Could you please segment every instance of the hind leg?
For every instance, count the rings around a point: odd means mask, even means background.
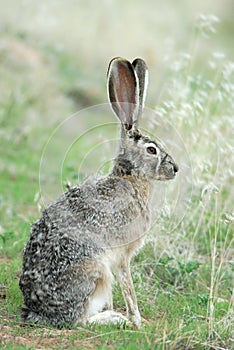
[[[121,324],[126,323],[127,319],[120,313],[113,311],[112,290],[110,283],[105,283],[105,280],[98,280],[95,291],[90,297],[88,309],[88,320],[87,318],[88,323],[107,324]]]
[[[120,313],[113,311],[112,288],[113,276],[109,268],[102,264],[101,269],[102,273],[101,273],[100,277],[96,282],[96,287],[89,299],[87,311],[88,317],[87,319],[88,323],[107,324],[123,324],[127,322],[127,318]]]
[[[88,321],[90,323],[94,323],[106,325],[109,324],[118,324],[122,325],[128,322],[128,320],[125,316],[118,312],[116,312],[113,310],[108,310],[101,312],[89,318]]]
[[[112,291],[112,274],[108,279],[103,278],[108,276],[101,274],[103,275],[95,281],[96,286],[92,294],[93,295],[90,295],[87,307],[87,317],[91,317],[102,311],[107,310],[112,310],[113,308]]]

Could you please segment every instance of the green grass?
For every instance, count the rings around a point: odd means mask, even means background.
[[[69,330],[58,330],[42,327],[30,327],[21,323],[20,309],[23,305],[23,298],[18,286],[24,246],[29,237],[31,223],[40,216],[40,210],[48,200],[43,197],[54,198],[63,191],[67,180],[73,184],[96,171],[103,173],[108,171],[116,144],[117,129],[107,107],[93,105],[105,101],[105,65],[113,51],[105,51],[105,58],[100,55],[78,59],[75,47],[60,48],[57,41],[62,35],[54,31],[54,40],[42,38],[36,30],[31,32],[10,22],[2,30],[11,44],[0,56],[0,70],[2,77],[0,83],[0,139],[1,143],[0,182],[0,349],[170,349],[205,350],[232,349],[234,336],[233,329],[234,314],[233,309],[234,250],[233,229],[233,137],[231,131],[233,123],[233,64],[228,57],[217,53],[218,42],[222,41],[229,54],[231,49],[230,20],[228,13],[221,20],[216,42],[213,31],[218,25],[210,16],[198,19],[198,26],[181,35],[182,42],[190,41],[189,46],[183,45],[183,51],[167,57],[161,77],[162,84],[154,85],[154,73],[149,87],[150,93],[158,91],[156,114],[166,125],[161,126],[146,113],[141,125],[163,140],[177,160],[181,168],[179,178],[167,186],[167,202],[176,209],[171,214],[166,207],[161,210],[157,221],[154,216],[146,245],[132,263],[132,273],[140,311],[144,321],[142,329],[138,331],[130,326],[121,327],[89,325],[85,328],[80,326]],[[114,309],[125,313],[125,306],[119,285],[114,284]],[[139,54],[149,60],[149,66],[154,65],[151,54],[156,55],[151,35],[148,42],[150,52],[145,50],[141,41]],[[177,213],[177,192],[184,189],[183,218]],[[90,109],[82,110],[81,115],[59,126],[69,115],[89,106],[95,106]],[[178,149],[172,141],[176,130],[182,139]],[[64,13],[62,4],[58,18],[63,18],[69,27],[68,12]],[[172,131],[172,138],[166,136],[167,130]],[[146,24],[146,33],[152,34]],[[171,13],[166,22],[173,18]],[[179,222],[172,223],[172,217]],[[189,56],[184,54],[187,47]],[[103,27],[98,28],[103,35]]]

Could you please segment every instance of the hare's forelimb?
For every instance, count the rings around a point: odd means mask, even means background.
[[[130,321],[138,328],[141,328],[141,317],[138,308],[136,296],[132,279],[130,269],[130,262],[128,261],[124,261],[117,271],[116,276],[120,285],[127,309],[127,316]]]

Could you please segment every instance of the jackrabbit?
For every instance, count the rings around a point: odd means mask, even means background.
[[[44,210],[41,218],[33,224],[30,239],[24,251],[22,276],[19,284],[23,294],[26,307],[23,311],[23,318],[26,322],[47,324],[58,327],[75,324],[81,322],[114,323],[130,321],[137,327],[142,326],[130,270],[130,261],[143,245],[150,221],[150,199],[154,180],[169,180],[174,178],[178,168],[172,157],[155,141],[141,134],[138,128],[138,123],[144,107],[148,78],[147,66],[143,60],[137,57],[132,63],[122,58],[114,58],[110,63],[108,71],[108,93],[111,106],[121,125],[119,148],[111,173],[105,177],[89,178],[81,184],[68,189],[57,201]],[[125,301],[127,313],[127,318],[120,313],[113,311],[112,293],[113,273],[120,284]]]

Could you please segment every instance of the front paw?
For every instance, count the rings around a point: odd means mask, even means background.
[[[142,325],[141,318],[139,311],[133,315],[129,316],[129,318],[132,323],[137,329],[141,329]]]

